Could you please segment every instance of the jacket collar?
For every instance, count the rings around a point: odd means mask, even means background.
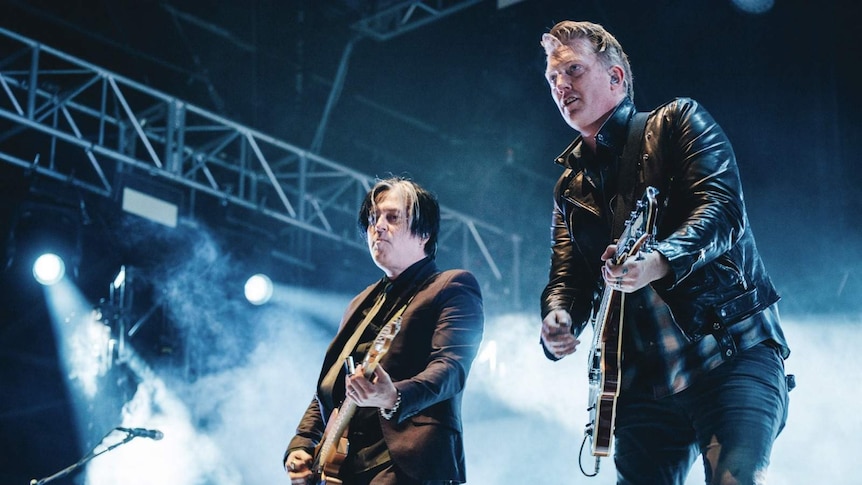
[[[384,276],[383,280],[391,284],[391,288],[385,291],[397,295],[414,288],[423,282],[432,274],[438,271],[435,261],[432,257],[428,256],[416,262],[406,269],[394,280],[390,280]]]
[[[617,106],[596,135],[597,149],[601,151],[606,150],[616,156],[621,155],[627,139],[629,122],[636,111],[635,106],[630,97],[626,96]],[[576,171],[584,170],[582,153],[583,147],[582,138],[580,135],[555,159],[555,163]]]

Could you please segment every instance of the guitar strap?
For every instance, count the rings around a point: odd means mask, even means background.
[[[613,209],[612,232],[614,239],[618,238],[622,233],[630,212],[634,208],[635,200],[639,196],[636,192],[643,179],[641,152],[645,126],[649,112],[636,112],[629,125],[628,137],[619,161],[618,176],[618,192]]]
[[[364,318],[355,329],[349,339],[342,348],[339,357],[333,363],[320,385],[321,390],[330,394],[321,396],[334,405],[336,404],[333,399],[331,393],[334,387],[339,373],[343,368],[343,363],[347,357],[354,351],[359,340],[382,307],[391,285],[382,292]],[[407,300],[394,314],[388,321],[394,321],[402,316],[407,307],[422,288],[436,276],[441,273],[435,271],[425,279],[416,284],[405,293],[410,296]]]
[[[347,357],[354,349],[360,337],[364,332],[369,323],[373,320],[382,306],[386,298],[387,291],[383,290],[363,319],[358,325],[349,339],[342,348],[339,356],[334,362],[319,386],[321,390],[328,394],[322,397],[325,401],[334,404],[331,393],[342,367],[343,363]]]

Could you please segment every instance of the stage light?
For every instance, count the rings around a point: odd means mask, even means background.
[[[264,274],[255,274],[246,281],[244,289],[246,299],[251,303],[255,305],[262,305],[269,301],[273,292],[272,280]]]
[[[62,258],[55,254],[51,253],[45,253],[37,258],[33,266],[33,274],[36,280],[41,284],[47,286],[54,285],[62,279],[65,273],[65,264]]]
[[[126,269],[123,264],[120,269],[112,283],[113,289],[118,289],[124,285],[126,280]]]
[[[489,370],[492,375],[497,372],[498,353],[497,342],[492,339],[487,339],[482,345],[476,359],[477,364],[487,362]]]

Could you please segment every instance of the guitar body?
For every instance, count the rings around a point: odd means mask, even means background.
[[[596,327],[595,331],[599,338],[592,353],[590,363],[590,417],[592,425],[592,455],[607,457],[610,453],[617,400],[621,376],[620,372],[622,353],[621,347],[622,339],[624,296],[622,292],[611,290],[606,301],[607,311],[600,327]]]
[[[320,481],[321,485],[341,485],[343,482],[338,476],[341,467],[344,462],[347,455],[349,443],[346,437],[341,437],[336,445],[330,458],[324,465]]]
[[[338,475],[348,453],[349,445],[346,434],[350,420],[358,408],[357,404],[348,397],[344,401],[340,407],[333,410],[328,421],[321,441],[315,449],[311,468],[312,474],[307,480],[307,485],[339,485],[344,482]],[[400,314],[385,325],[380,331],[372,344],[363,361],[362,366],[365,379],[370,379],[381,358],[386,354],[396,334],[400,331],[401,323]]]
[[[592,322],[594,332],[593,343],[588,363],[589,398],[588,407],[590,420],[585,431],[592,439],[591,454],[597,457],[605,457],[610,455],[612,444],[616,410],[621,381],[622,343],[625,301],[625,294],[605,285],[602,296],[593,312]],[[654,240],[658,207],[657,197],[658,191],[649,186],[627,223],[617,243],[617,251],[613,258],[614,264],[621,264],[630,256],[637,254],[641,250],[648,251]]]
[[[307,482],[308,485],[341,485],[343,482],[338,476],[340,469],[344,462],[348,451],[349,445],[348,439],[344,436],[340,436],[337,440],[331,440],[323,439],[319,445],[315,448],[312,470],[318,470]],[[336,433],[335,429],[341,421],[338,420],[339,412],[339,407],[332,411],[324,432],[325,437],[332,436]]]

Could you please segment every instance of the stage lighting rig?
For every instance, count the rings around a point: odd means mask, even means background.
[[[39,193],[31,194],[32,200],[24,201],[14,209],[8,222],[8,232],[5,243],[5,269],[19,271],[22,277],[28,272],[42,285],[47,286],[54,285],[67,276],[74,280],[78,278],[78,271],[82,257],[84,225],[82,211],[83,203],[78,205],[46,198]],[[0,227],[6,226],[0,222]]]

